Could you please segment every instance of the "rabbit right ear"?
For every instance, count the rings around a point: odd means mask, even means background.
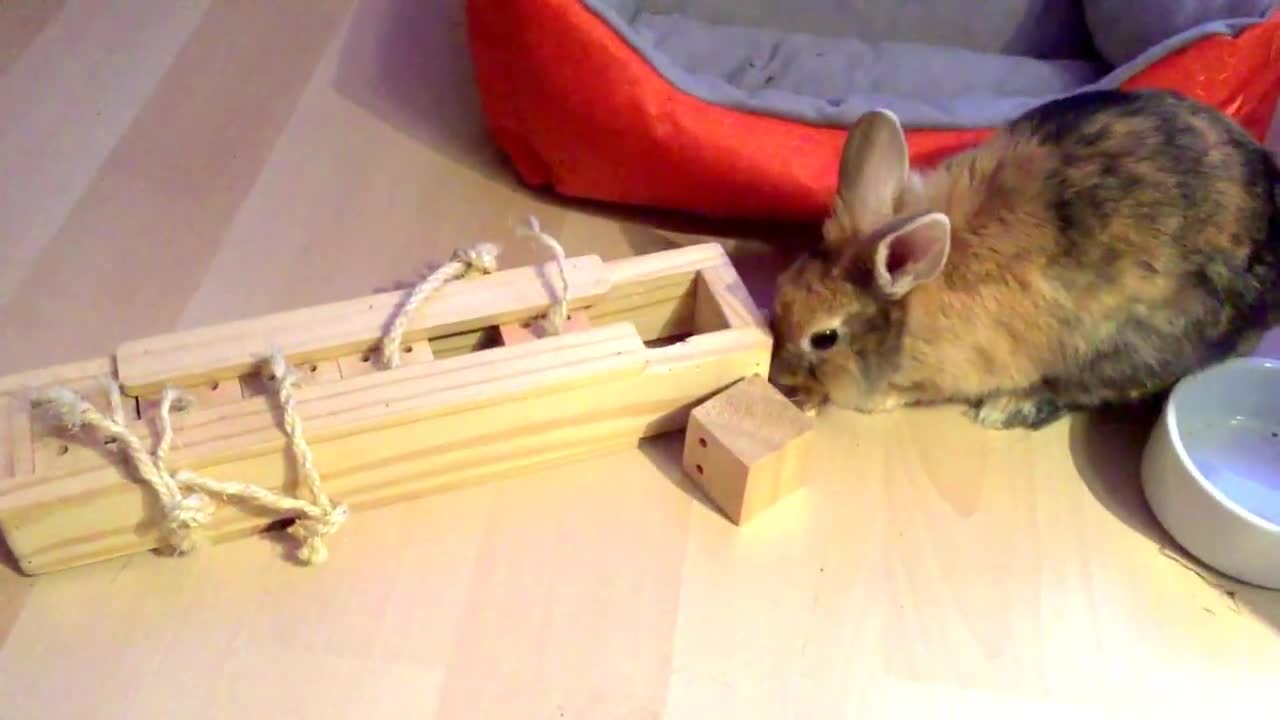
[[[848,131],[840,160],[837,191],[832,216],[824,230],[827,246],[838,246],[855,236],[865,235],[893,218],[896,203],[908,181],[909,171],[909,152],[904,131],[896,115],[889,110],[873,110],[862,115]]]

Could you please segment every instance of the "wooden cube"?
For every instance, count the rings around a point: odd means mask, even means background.
[[[802,483],[802,464],[811,443],[815,419],[799,409],[763,377],[752,376],[738,382],[693,410],[687,427],[683,457],[683,469],[718,508],[735,524],[743,524],[798,489]]]

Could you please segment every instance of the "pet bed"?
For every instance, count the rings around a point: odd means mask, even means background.
[[[1261,140],[1270,125],[1280,88],[1280,16],[1269,13],[1271,0],[993,0],[979,4],[963,0],[467,0],[468,33],[475,74],[490,132],[523,182],[577,198],[723,217],[811,221],[828,209],[844,127],[869,108],[890,108],[907,127],[913,163],[927,165],[984,139],[993,127],[1044,101],[1095,88],[1168,88],[1196,98],[1228,113]]]

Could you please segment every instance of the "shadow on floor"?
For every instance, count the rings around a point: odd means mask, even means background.
[[[1272,591],[1245,584],[1224,576],[1199,562],[1179,545],[1160,524],[1146,500],[1140,483],[1140,462],[1145,443],[1160,414],[1162,402],[1151,402],[1135,408],[1111,408],[1074,417],[1070,431],[1071,454],[1077,470],[1091,492],[1101,505],[1133,530],[1148,538],[1166,554],[1170,562],[1177,562],[1235,600],[1242,610],[1262,620],[1280,633],[1280,591]]]
[[[645,439],[639,444],[639,449],[646,457],[674,486],[699,503],[708,511],[718,515],[722,514],[698,486],[693,483],[682,471],[682,456],[684,432],[673,432]]]

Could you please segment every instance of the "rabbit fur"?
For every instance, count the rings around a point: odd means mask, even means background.
[[[906,139],[897,118],[886,110],[866,113],[849,129],[840,163],[838,188],[818,246],[806,252],[778,277],[772,321],[776,345],[770,379],[796,390],[804,406],[829,404],[867,413],[920,404],[960,403],[979,424],[994,428],[1041,428],[1072,410],[1139,401],[1161,393],[1186,375],[1250,349],[1280,315],[1280,171],[1274,158],[1230,118],[1196,101],[1166,91],[1096,91],[1049,102],[1018,117],[983,143],[928,170],[910,169]]]

